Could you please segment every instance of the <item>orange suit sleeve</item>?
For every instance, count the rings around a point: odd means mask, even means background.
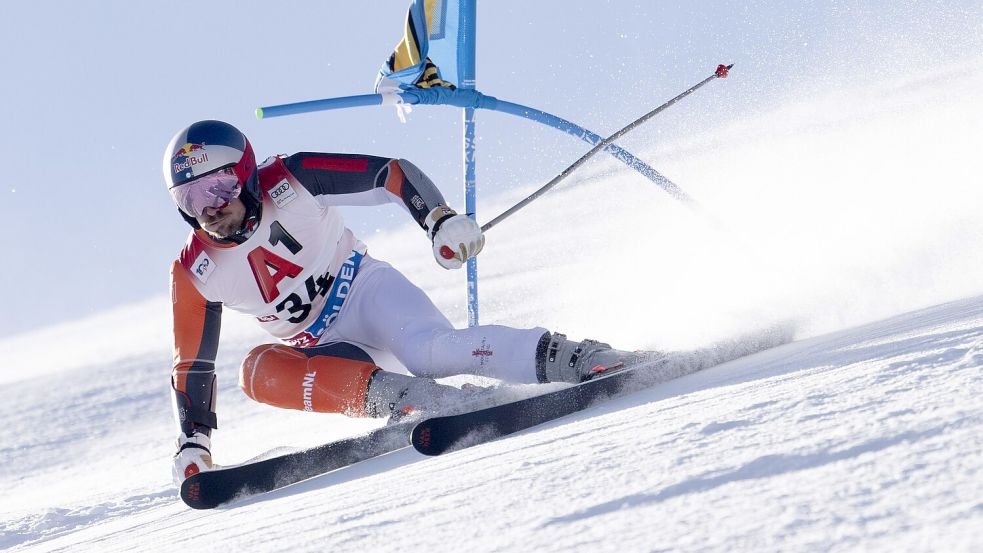
[[[180,428],[188,435],[195,431],[207,433],[218,426],[215,411],[215,363],[221,327],[222,303],[209,301],[196,289],[187,270],[176,260],[171,267],[171,289],[173,316],[173,354],[172,386],[176,403],[176,413]]]

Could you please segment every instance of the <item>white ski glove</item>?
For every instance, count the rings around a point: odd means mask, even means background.
[[[429,213],[427,217],[428,234],[433,244],[433,251],[436,261],[446,269],[459,269],[467,259],[476,255],[483,249],[485,238],[480,228],[476,222],[467,216],[458,214],[451,208],[444,206],[438,206]]]
[[[206,435],[195,432],[189,437],[182,432],[179,436],[177,442],[178,450],[173,459],[172,473],[174,481],[178,487],[185,479],[194,474],[212,469],[213,465],[210,453],[210,438]]]

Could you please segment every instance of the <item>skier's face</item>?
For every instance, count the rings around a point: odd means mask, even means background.
[[[239,198],[234,198],[227,205],[217,208],[204,208],[202,214],[196,218],[201,227],[207,232],[214,237],[223,239],[231,236],[241,228],[244,220],[246,211],[244,203]]]

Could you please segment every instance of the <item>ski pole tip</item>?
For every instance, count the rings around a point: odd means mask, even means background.
[[[725,65],[723,64],[719,64],[715,72],[715,76],[719,78],[727,78],[729,71],[733,66],[734,64]]]
[[[256,108],[255,113],[257,119],[262,120],[264,115],[263,110],[263,108],[259,107],[261,108]]]

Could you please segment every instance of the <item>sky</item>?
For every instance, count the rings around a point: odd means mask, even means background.
[[[259,158],[298,151],[356,152],[407,158],[429,173],[453,205],[461,206],[460,110],[444,107],[416,108],[405,125],[388,109],[372,107],[256,121],[252,111],[258,106],[370,92],[377,70],[401,35],[407,1],[376,1],[370,3],[319,3],[213,2],[182,6],[114,1],[91,4],[45,1],[7,5],[0,26],[0,63],[5,75],[0,97],[4,110],[0,147],[11,161],[0,175],[0,244],[9,260],[0,276],[0,336],[16,334],[166,294],[168,269],[189,231],[170,202],[160,173],[163,150],[173,133],[198,119],[217,118],[233,123],[248,135]],[[605,136],[708,75],[718,63],[736,63],[731,77],[690,97],[620,142],[634,152],[658,152],[661,145],[768,110],[798,97],[894,78],[920,66],[959,62],[983,51],[983,6],[974,1],[890,2],[834,2],[722,1],[696,6],[631,1],[585,2],[486,0],[478,6],[477,87],[487,94],[557,113]],[[478,113],[478,221],[498,213],[482,213],[482,200],[546,182],[589,148],[561,133],[501,114]],[[368,242],[381,230],[410,221],[396,206],[345,210],[349,225]],[[646,155],[645,160],[658,170],[671,160]],[[686,191],[687,174],[667,174]],[[432,255],[421,241],[420,256]],[[639,176],[638,186],[652,186]]]

